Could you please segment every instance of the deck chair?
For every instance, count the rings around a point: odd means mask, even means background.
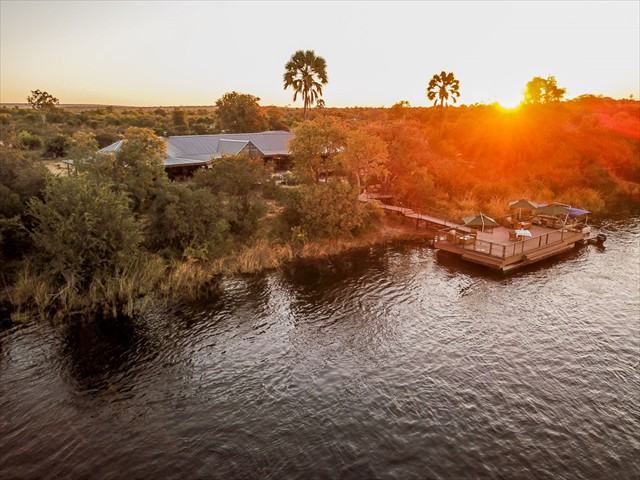
[[[509,240],[514,241],[518,240],[515,232],[515,230],[511,230],[508,230],[509,236]]]

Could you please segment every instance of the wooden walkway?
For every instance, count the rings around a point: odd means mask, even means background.
[[[532,236],[526,239],[510,240],[507,227],[496,227],[490,232],[477,232],[456,222],[424,214],[420,214],[409,208],[383,204],[379,195],[363,193],[359,197],[359,201],[375,203],[381,209],[416,221],[416,229],[423,221],[426,228],[433,232],[434,239],[433,246],[437,249],[460,257],[461,259],[505,272],[517,269],[522,267],[565,252],[573,248],[575,244],[584,241],[585,237],[581,231],[570,228],[555,229],[534,225],[530,230]]]
[[[394,197],[390,195],[385,195],[364,193],[359,196],[359,201],[375,203],[380,209],[390,212],[393,212],[416,221],[416,227],[420,227],[420,222],[424,222],[426,228],[430,228],[438,230],[447,227],[455,228],[457,227],[461,227],[461,224],[456,222],[429,215],[417,213],[412,209],[404,207],[389,205],[381,202],[380,199],[388,199]]]

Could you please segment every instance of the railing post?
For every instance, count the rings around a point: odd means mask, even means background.
[[[502,258],[504,259],[506,256],[506,247],[504,244],[502,247]]]

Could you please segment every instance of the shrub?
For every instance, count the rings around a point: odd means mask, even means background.
[[[115,156],[116,178],[124,183],[126,189],[132,196],[134,200],[134,210],[138,212],[146,210],[155,196],[168,183],[168,178],[164,169],[164,159],[166,148],[164,141],[155,135],[152,130],[136,127],[129,127],[125,132],[124,143]]]
[[[63,134],[58,134],[53,137],[49,138],[45,143],[45,150],[42,156],[49,158],[60,158],[64,157],[67,153],[70,143],[69,137]]]
[[[35,228],[32,234],[38,263],[54,285],[71,284],[80,289],[87,287],[93,278],[105,280],[114,276],[139,254],[139,248],[142,238],[139,227],[131,211],[128,198],[124,194],[112,191],[108,185],[90,181],[89,176],[82,175],[73,177],[57,177],[50,179],[44,191],[44,200],[34,198],[29,201],[29,212],[35,220]]]
[[[193,189],[187,186],[178,184],[170,184],[159,193],[149,211],[149,226],[147,230],[147,241],[150,247],[157,249],[170,256],[179,256],[201,260],[209,259],[225,250],[224,233],[230,228],[221,211],[222,206],[217,196],[205,188],[199,188]]]
[[[31,197],[40,195],[45,186],[45,182],[48,175],[48,170],[41,162],[25,157],[24,153],[14,149],[0,148],[0,184],[5,186],[11,191],[19,195],[22,204]]]
[[[112,144],[121,139],[121,137],[117,133],[108,131],[102,131],[95,134],[95,139],[98,143],[98,148],[103,148]]]
[[[361,228],[365,226],[368,216],[365,205],[357,200],[357,190],[343,182],[337,181],[323,184],[317,184],[304,187],[292,194],[283,214],[292,227],[299,226],[303,230],[295,230],[299,233],[303,233],[311,238],[334,237],[354,234]]]
[[[31,225],[31,219],[25,212],[25,202],[33,197],[41,197],[49,173],[45,166],[40,162],[32,159],[26,158],[22,152],[11,149],[0,149],[0,235],[4,238],[0,248],[2,248],[3,258],[18,258],[29,249],[31,243],[26,231]]]
[[[42,147],[42,142],[41,138],[26,131],[21,131],[17,136],[17,140],[20,147],[24,149],[33,150]]]
[[[208,188],[212,192],[220,196],[225,206],[224,211],[232,233],[244,236],[250,236],[255,232],[258,222],[267,212],[266,204],[261,199],[259,195],[263,185],[269,180],[269,172],[260,159],[252,159],[246,155],[238,155],[224,158],[214,164],[211,169],[198,171],[194,177],[194,183],[199,186]]]

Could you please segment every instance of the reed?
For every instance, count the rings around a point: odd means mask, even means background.
[[[286,244],[282,244],[262,238],[252,245],[243,247],[240,251],[215,260],[211,262],[210,267],[214,273],[228,275],[242,273],[255,273],[264,270],[273,269],[281,266],[284,262],[294,258],[292,246]]]
[[[218,288],[218,284],[216,274],[206,264],[190,260],[186,261],[179,261],[173,260],[170,265],[166,276],[159,286],[159,296],[165,303],[169,301],[194,300],[205,297],[217,292]]]
[[[33,264],[27,263],[17,276],[11,299],[15,309],[11,316],[13,321],[22,321],[36,319],[50,319],[57,323],[75,315],[86,316],[99,315],[106,318],[131,317],[147,310],[153,302],[160,281],[165,278],[166,268],[163,260],[154,256],[143,256],[133,259],[110,278],[93,278],[88,285],[84,285],[71,275],[67,276],[61,282],[37,271]]]

